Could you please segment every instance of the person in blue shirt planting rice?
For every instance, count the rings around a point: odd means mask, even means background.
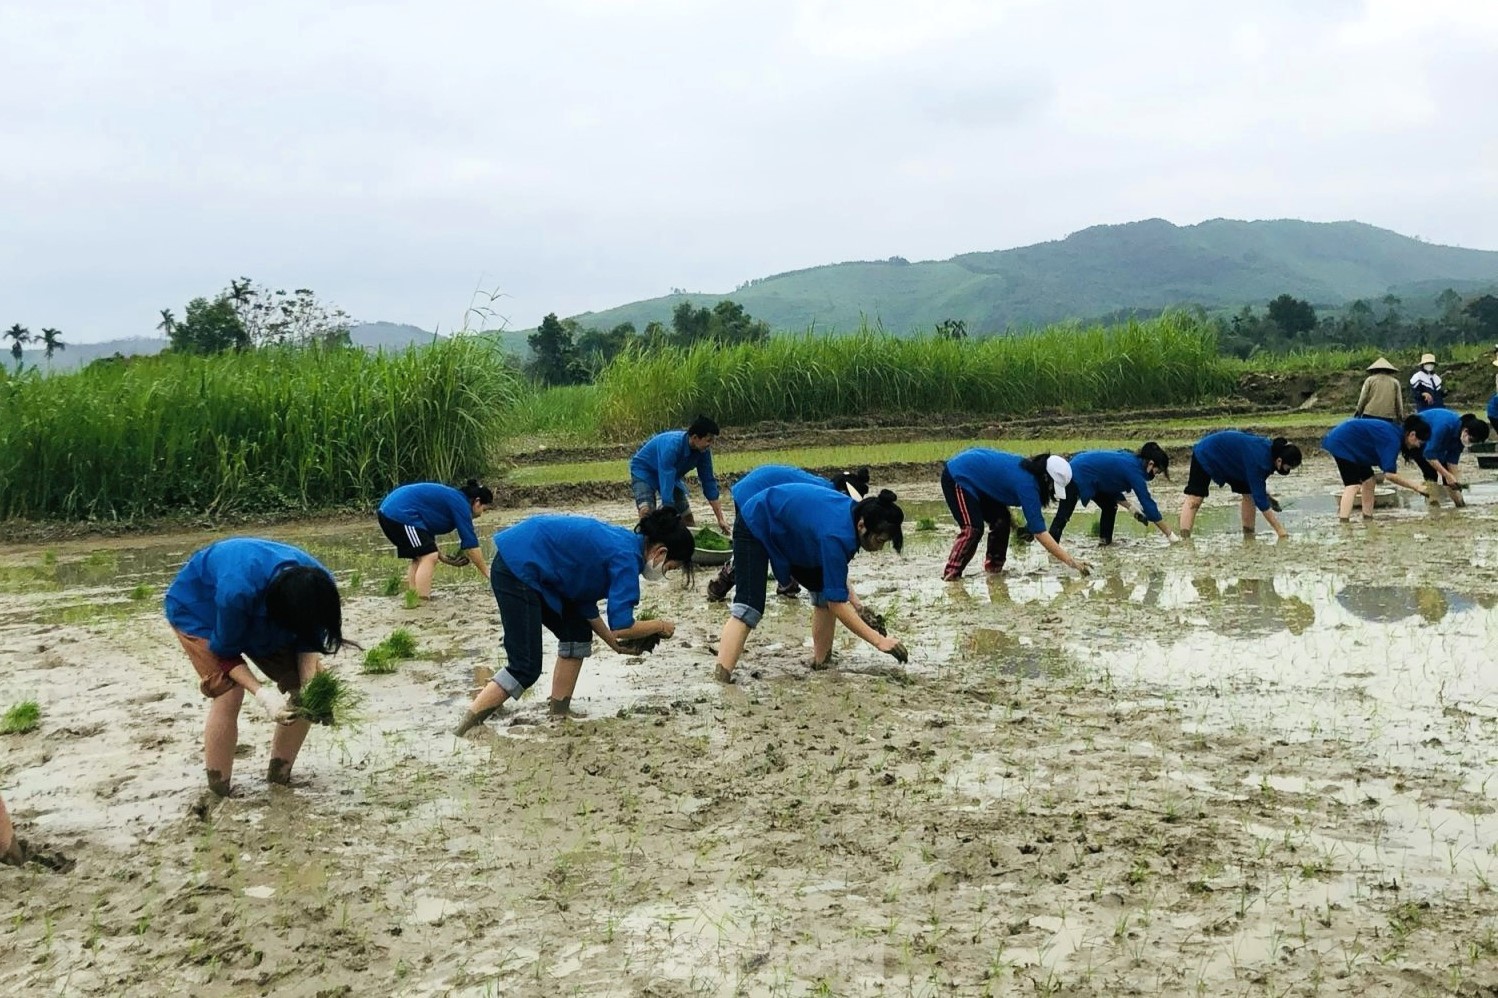
[[[720,529],[726,534],[730,531],[721,508],[719,486],[713,472],[711,449],[720,431],[718,423],[700,414],[685,430],[666,431],[655,435],[639,448],[630,461],[631,488],[638,515],[642,519],[659,505],[675,507],[687,527],[694,525],[686,490],[685,475],[696,470],[704,497],[713,511]]]
[[[891,490],[857,501],[822,484],[792,483],[769,487],[749,498],[737,513],[733,552],[737,575],[737,593],[720,638],[715,677],[723,683],[733,683],[733,673],[752,629],[758,625],[764,612],[767,574],[771,571],[781,585],[794,579],[810,592],[812,601],[812,667],[823,668],[830,662],[835,625],[839,621],[853,634],[903,663],[909,660],[903,643],[876,630],[854,609],[847,579],[848,564],[859,550],[876,551],[891,543],[897,552],[903,548],[903,512]]]
[[[1321,447],[1334,458],[1344,487],[1339,504],[1339,520],[1349,522],[1355,500],[1361,495],[1361,508],[1364,519],[1372,518],[1375,506],[1375,464],[1384,471],[1386,480],[1393,484],[1424,495],[1427,490],[1395,473],[1401,457],[1412,462],[1420,460],[1423,446],[1430,438],[1431,430],[1423,415],[1410,415],[1400,427],[1383,419],[1352,418],[1334,427],[1321,440]]]
[[[1212,484],[1228,485],[1240,498],[1242,532],[1248,535],[1254,533],[1256,510],[1261,513],[1280,539],[1288,537],[1277,516],[1277,501],[1268,493],[1266,482],[1270,474],[1287,475],[1302,463],[1300,448],[1283,437],[1271,439],[1233,430],[1221,430],[1203,437],[1193,448],[1180,518],[1180,535],[1190,537],[1197,513]]]
[[[321,656],[338,652],[345,645],[358,646],[343,637],[340,596],[330,572],[307,553],[293,546],[256,538],[235,538],[218,541],[193,554],[164,595],[164,612],[200,680],[200,692],[211,701],[204,736],[205,771],[210,790],[221,797],[230,794],[240,709],[247,691],[277,724],[272,739],[268,781],[289,785],[291,771],[311,723],[297,717],[286,696],[301,688],[321,667]],[[273,685],[261,683],[248,666],[252,663]]]
[[[1452,410],[1444,408],[1428,408],[1418,415],[1429,425],[1430,435],[1421,455],[1416,461],[1426,482],[1444,484],[1454,505],[1460,507],[1466,504],[1461,492],[1465,487],[1457,474],[1459,461],[1465,447],[1485,441],[1489,433],[1488,425],[1472,413],[1458,414]],[[1439,503],[1434,487],[1427,490],[1432,504]]]
[[[1050,524],[1049,533],[1058,543],[1077,504],[1095,502],[1100,510],[1099,537],[1101,546],[1112,544],[1117,512],[1120,506],[1131,512],[1139,522],[1155,525],[1168,541],[1177,539],[1164,520],[1146,484],[1158,474],[1168,477],[1169,457],[1158,443],[1151,441],[1144,444],[1137,453],[1121,450],[1082,451],[1069,458],[1072,475]],[[1139,512],[1132,510],[1127,497],[1128,492],[1133,493],[1140,506]]]
[[[415,591],[421,599],[430,599],[434,569],[438,559],[455,566],[470,564],[487,578],[490,570],[482,556],[473,521],[494,504],[493,491],[470,478],[460,490],[438,483],[415,483],[400,486],[387,495],[379,506],[377,518],[383,532],[396,548],[397,556],[410,561],[406,579],[406,589]],[[461,554],[451,557],[439,554],[436,537],[453,531],[458,533]]]
[[[1043,453],[1028,458],[987,448],[973,448],[958,453],[946,462],[940,479],[944,497],[960,529],[943,570],[944,581],[957,581],[974,555],[987,526],[989,534],[984,565],[986,572],[1001,573],[1006,563],[1012,525],[1011,506],[1019,506],[1025,517],[1025,534],[1034,538],[1057,560],[1084,575],[1091,571],[1086,564],[1072,557],[1048,531],[1043,509],[1054,501],[1057,490],[1064,491],[1073,478],[1069,462],[1059,456]]]
[[[740,478],[730,490],[737,512],[752,497],[767,488],[777,485],[797,483],[821,486],[843,492],[856,501],[865,497],[869,490],[869,469],[864,467],[854,471],[841,471],[825,479],[799,468],[781,465],[762,465]],[[718,602],[725,600],[734,587],[735,573],[734,563],[730,557],[707,587],[709,601]],[[799,583],[793,580],[776,588],[779,596],[796,596],[800,589]],[[737,537],[741,528],[742,518],[737,513],[731,535]]]
[[[567,716],[584,659],[590,655],[595,634],[617,653],[632,654],[652,650],[660,639],[674,635],[675,623],[667,619],[637,620],[634,612],[640,598],[639,579],[661,580],[667,571],[682,569],[690,582],[695,540],[675,509],[669,507],[646,514],[633,531],[582,516],[550,514],[532,517],[497,533],[490,577],[502,624],[506,664],[475,698],[453,734],[460,736],[481,725],[506,701],[518,697],[538,680],[542,669],[542,628],[550,631],[559,641],[548,711],[555,716]],[[607,618],[600,615],[597,602],[607,599]]]

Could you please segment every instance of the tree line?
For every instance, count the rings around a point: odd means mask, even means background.
[[[170,308],[161,310],[157,328],[168,338],[172,352],[203,355],[233,350],[240,351],[275,345],[342,347],[350,346],[350,317],[343,310],[323,304],[311,289],[273,290],[241,276],[212,298],[198,297],[189,301],[180,320]]]
[[[1482,341],[1498,343],[1498,297],[1491,293],[1465,297],[1449,287],[1435,298],[1436,315],[1411,316],[1403,299],[1391,293],[1375,301],[1355,300],[1342,313],[1319,316],[1311,302],[1284,293],[1276,297],[1261,313],[1247,304],[1233,316],[1217,320],[1222,351],[1247,360],[1259,352],[1282,353],[1295,349],[1343,348],[1373,345],[1386,350],[1420,347],[1431,349]]]
[[[11,341],[10,352],[19,371],[23,356],[23,349],[27,343],[39,343],[46,359],[49,363],[56,351],[65,349],[66,345],[61,339],[61,331],[54,328],[44,328],[37,334],[33,334],[29,328],[17,323],[0,334]]]

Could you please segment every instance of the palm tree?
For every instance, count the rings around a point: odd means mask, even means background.
[[[177,326],[177,321],[174,316],[171,309],[160,309],[161,321],[155,328],[163,332],[169,339]]]
[[[58,350],[64,350],[66,346],[60,339],[61,335],[60,330],[53,328],[44,328],[41,332],[41,341],[43,345],[45,359],[50,363],[54,352]]]
[[[21,363],[23,354],[23,345],[31,340],[30,330],[16,323],[1,335],[12,340],[10,351],[16,362],[18,369]]]

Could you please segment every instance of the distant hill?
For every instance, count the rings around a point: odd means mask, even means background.
[[[671,312],[682,300],[705,307],[729,297],[778,330],[852,330],[864,318],[898,334],[927,329],[946,319],[961,319],[970,332],[987,332],[1063,321],[1153,311],[1188,303],[1218,309],[1265,302],[1284,292],[1332,309],[1356,298],[1375,298],[1402,287],[1476,287],[1498,281],[1498,252],[1435,245],[1359,222],[1316,223],[1296,220],[1246,221],[1219,219],[1184,227],[1153,219],[1125,224],[1094,226],[1057,241],[998,251],[962,254],[943,261],[908,262],[898,257],[885,261],[842,263],[777,274],[722,293],[677,294],[574,316],[582,325],[606,329],[628,320],[641,330],[649,321],[669,322]]]

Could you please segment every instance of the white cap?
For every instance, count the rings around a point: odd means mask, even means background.
[[[1068,461],[1057,455],[1050,455],[1046,463],[1046,470],[1059,490],[1065,490],[1072,480],[1072,470]]]

